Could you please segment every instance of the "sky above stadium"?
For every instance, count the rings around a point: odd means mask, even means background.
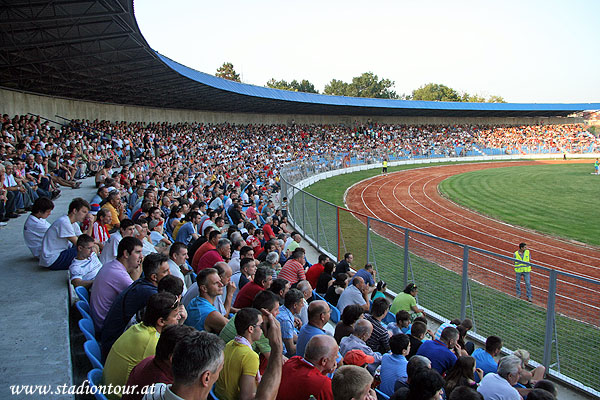
[[[212,74],[226,61],[232,63],[244,83],[265,86],[268,80],[310,80],[321,93],[326,84],[334,78],[348,82],[354,77],[368,71],[394,81],[396,93],[409,94],[415,89],[430,82],[444,84],[456,90],[485,96],[500,95],[508,102],[600,102],[600,23],[600,0],[547,0],[461,1],[433,0],[427,1],[383,0],[370,2],[349,0],[305,0],[301,2],[258,0],[201,1],[195,0],[135,0],[135,11],[140,29],[151,47],[170,58],[196,70]]]

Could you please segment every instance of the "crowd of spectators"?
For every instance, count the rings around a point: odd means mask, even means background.
[[[328,126],[135,123],[75,120],[59,129],[35,116],[4,117],[2,122],[0,210],[3,222],[31,210],[24,228],[25,242],[42,267],[69,271],[71,284],[89,289],[91,315],[102,354],[104,384],[121,385],[159,384],[147,398],[205,398],[213,386],[220,399],[308,399],[372,399],[376,385],[387,395],[410,399],[436,399],[462,392],[461,398],[477,398],[476,389],[488,400],[499,391],[516,400],[543,379],[544,371],[522,372],[529,356],[525,351],[503,358],[493,367],[501,346],[493,336],[484,350],[469,349],[464,340],[471,325],[468,320],[444,324],[435,334],[427,329],[427,319],[415,300],[417,288],[413,283],[391,304],[385,295],[385,282],[378,281],[372,264],[355,269],[351,252],[336,264],[323,254],[313,266],[307,260],[301,237],[287,222],[287,199],[279,197],[279,170],[287,164],[317,155],[330,158],[337,154],[361,160],[405,150],[413,154],[448,154],[458,145],[481,143],[564,144],[584,136],[581,125],[519,127],[417,126],[374,125],[358,127]],[[51,224],[46,222],[62,186],[77,189],[83,178],[93,176],[97,191],[92,199],[74,198],[65,214]],[[334,330],[329,323],[334,306],[342,316]],[[385,322],[390,312],[394,313],[393,323]],[[314,297],[313,289],[325,299]]]

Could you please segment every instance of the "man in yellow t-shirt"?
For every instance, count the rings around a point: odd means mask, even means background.
[[[224,357],[224,365],[216,384],[215,394],[222,400],[253,399],[256,391],[257,384],[260,379],[259,368],[259,356],[252,348],[252,343],[260,339],[262,332],[263,317],[258,309],[250,308],[243,308],[236,314],[235,321],[235,325],[237,336],[225,346]]]
[[[176,296],[167,292],[155,293],[148,299],[144,315],[143,322],[132,326],[123,333],[113,345],[107,357],[103,371],[103,384],[125,385],[132,369],[145,358],[154,355],[157,343],[163,328],[169,325],[178,324],[180,317],[179,302]],[[110,398],[121,398],[118,393],[106,396]]]

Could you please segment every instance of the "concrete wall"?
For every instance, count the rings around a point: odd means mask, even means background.
[[[299,124],[336,124],[341,123],[349,125],[370,120],[381,123],[415,125],[423,124],[444,125],[456,124],[509,125],[534,124],[538,123],[551,124],[579,123],[584,121],[579,118],[564,118],[560,117],[546,118],[473,118],[411,117],[360,116],[298,115],[261,114],[212,112],[188,110],[155,108],[103,103],[54,97],[5,89],[0,89],[0,113],[12,116],[33,113],[52,120],[63,122],[57,115],[70,119],[79,119],[121,121],[134,122],[138,121],[149,122],[191,122],[220,123],[224,122],[240,124],[289,124],[292,120]]]

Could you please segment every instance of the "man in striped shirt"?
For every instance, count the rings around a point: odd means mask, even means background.
[[[282,278],[287,280],[292,285],[293,285],[302,280],[305,280],[306,278],[304,267],[304,263],[305,249],[298,247],[292,253],[290,258],[284,265],[278,274],[278,278]]]

